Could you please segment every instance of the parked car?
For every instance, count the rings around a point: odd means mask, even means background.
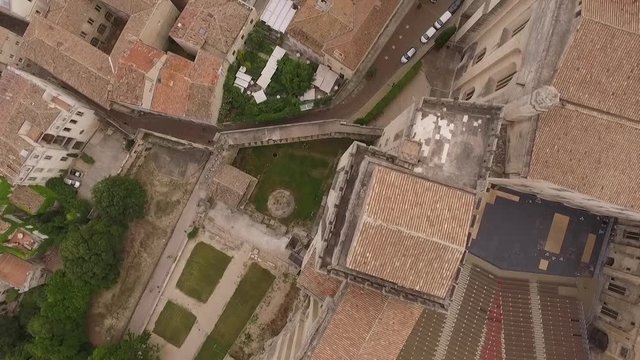
[[[83,176],[83,173],[80,171],[76,169],[73,168],[69,170],[69,175],[79,178]]]
[[[64,183],[75,188],[79,188],[81,184],[80,181],[74,179],[68,178],[70,177],[65,177],[63,180]]]
[[[422,36],[420,39],[420,40],[422,44],[426,44],[429,40],[436,32],[437,31],[434,27],[430,27]]]
[[[464,0],[454,0],[450,6],[448,10],[451,14],[455,14],[460,8],[464,2]]]
[[[401,58],[401,63],[405,64],[406,63],[415,55],[416,51],[417,50],[413,47],[412,46]]]
[[[434,27],[437,31],[438,30],[452,17],[452,13],[448,11],[447,11],[435,22]]]

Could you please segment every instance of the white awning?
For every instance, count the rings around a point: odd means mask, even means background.
[[[276,71],[278,62],[287,53],[284,49],[278,46],[277,45],[268,60],[266,65],[256,83],[261,86],[263,90],[266,89],[270,82],[272,77]]]
[[[261,16],[261,20],[265,22],[269,26],[275,30],[284,33],[286,29],[292,20],[296,12],[293,1],[289,0],[270,0]]]
[[[267,100],[267,98],[263,89],[252,94],[255,100],[258,104],[263,102]]]
[[[326,66],[320,63],[316,72],[313,84],[314,85],[327,94],[330,93],[338,77],[338,74],[334,72]]]

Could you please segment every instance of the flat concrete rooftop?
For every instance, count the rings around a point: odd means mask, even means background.
[[[603,243],[612,221],[608,218],[595,215],[586,211],[569,207],[557,202],[548,201],[529,194],[521,193],[504,187],[494,186],[485,193],[479,209],[478,222],[472,228],[472,238],[469,249],[471,253],[501,269],[505,270],[575,277],[593,277]]]
[[[427,175],[432,179],[447,184],[460,187],[475,189],[478,179],[483,177],[483,169],[489,164],[489,152],[494,146],[493,138],[498,134],[500,123],[500,107],[496,106],[425,98],[421,106],[417,109],[413,120],[409,139],[419,142],[421,146],[419,162],[414,171]]]

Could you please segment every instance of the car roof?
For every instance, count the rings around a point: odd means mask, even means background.
[[[451,12],[447,11],[439,18],[441,20],[450,18],[452,16]]]

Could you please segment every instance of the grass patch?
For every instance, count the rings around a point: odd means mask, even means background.
[[[189,333],[196,319],[196,317],[187,310],[176,304],[170,301],[168,301],[157,319],[153,332],[174,346],[179,347],[182,345]]]
[[[195,360],[222,360],[225,356],[244,328],[254,312],[266,294],[275,278],[272,274],[255,263],[251,263],[248,271],[239,284],[211,333],[207,338]]]
[[[190,255],[177,283],[177,288],[187,295],[203,303],[207,301],[223,275],[232,258],[208,244],[200,242],[196,244]]]
[[[7,205],[9,202],[9,197],[11,193],[11,187],[10,183],[3,177],[0,177],[0,206]]]
[[[363,117],[360,118],[355,121],[356,124],[367,125],[381,115],[384,111],[402,91],[413,79],[420,71],[422,63],[418,62],[412,66],[408,72],[396,83],[392,87],[386,95]]]
[[[330,186],[335,161],[350,145],[353,141],[346,139],[331,139],[306,142],[241,149],[234,162],[235,166],[259,179],[255,189],[250,200],[258,211],[268,215],[267,201],[270,194],[276,189],[283,188],[291,191],[294,197],[296,207],[291,216],[281,221],[286,224],[293,222],[303,222],[312,220],[321,204],[322,198]]]

